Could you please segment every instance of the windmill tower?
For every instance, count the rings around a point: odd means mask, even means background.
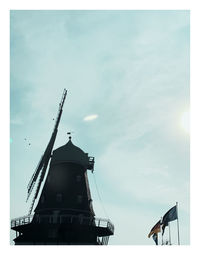
[[[31,245],[36,244],[43,245],[47,244],[66,245],[108,245],[109,236],[114,234],[114,225],[107,219],[100,219],[96,218],[93,208],[87,174],[88,170],[93,172],[94,168],[94,157],[90,157],[79,148],[72,143],[71,136],[66,144],[58,148],[52,152],[53,146],[55,141],[58,128],[67,91],[65,89],[63,95],[59,108],[57,120],[49,143],[28,185],[28,199],[39,176],[39,179],[30,209],[29,214],[26,216],[11,220],[11,229],[16,232],[16,237],[14,241],[16,245]],[[33,215],[31,213],[40,190],[41,184],[45,176],[46,170],[51,157],[49,168],[42,191]]]

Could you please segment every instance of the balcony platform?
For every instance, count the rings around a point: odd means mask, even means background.
[[[54,226],[58,227],[62,225],[62,227],[67,228],[79,229],[86,230],[92,229],[96,232],[97,236],[101,237],[105,236],[109,236],[114,234],[114,226],[111,222],[110,220],[106,219],[91,217],[87,217],[74,215],[65,214],[63,215],[29,215],[18,218],[13,219],[11,222],[11,229],[16,231],[20,233],[26,231],[26,229],[31,229],[29,228],[35,229],[39,227],[44,227],[44,225]]]

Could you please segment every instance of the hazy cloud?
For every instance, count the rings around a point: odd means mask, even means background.
[[[112,244],[151,244],[152,242],[145,236],[160,215],[177,201],[180,202],[180,215],[184,220],[184,243],[188,245],[189,222],[189,139],[180,128],[180,116],[189,104],[189,11],[11,11],[11,92],[13,96],[11,104],[11,133],[16,139],[11,148],[11,186],[12,216],[16,217],[26,213],[26,206],[21,198],[25,196],[27,182],[47,144],[52,131],[62,93],[64,88],[68,90],[55,147],[60,146],[67,142],[67,132],[74,131],[72,138],[74,144],[95,156],[95,170],[105,204],[109,209],[111,219],[116,225],[116,233],[112,240]],[[33,141],[29,151],[21,144],[25,134]],[[97,214],[101,214],[94,192],[95,186],[90,182]],[[137,232],[136,239],[131,238]],[[86,125],[90,120],[93,125]],[[23,123],[23,131],[19,128]]]
[[[82,120],[87,121],[92,121],[98,118],[98,115],[96,114],[92,114],[94,115],[89,115],[83,118],[85,119]]]

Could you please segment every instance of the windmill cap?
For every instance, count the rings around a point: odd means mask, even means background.
[[[53,164],[63,163],[68,162],[75,163],[81,165],[86,169],[89,163],[89,158],[87,153],[86,153],[78,147],[73,144],[70,137],[69,141],[64,145],[53,151],[53,154],[51,162]]]

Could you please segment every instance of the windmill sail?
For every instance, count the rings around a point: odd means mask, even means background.
[[[40,176],[39,179],[35,194],[34,195],[31,206],[29,212],[30,215],[31,213],[34,205],[35,199],[36,199],[40,189],[42,181],[43,181],[46,171],[49,162],[56,137],[58,129],[58,127],[62,113],[62,111],[65,99],[67,94],[67,90],[65,88],[63,94],[61,101],[61,102],[59,105],[58,115],[56,121],[50,140],[44,153],[41,158],[33,175],[32,176],[30,181],[27,187],[28,190],[27,201],[30,196],[38,177],[39,176]]]

